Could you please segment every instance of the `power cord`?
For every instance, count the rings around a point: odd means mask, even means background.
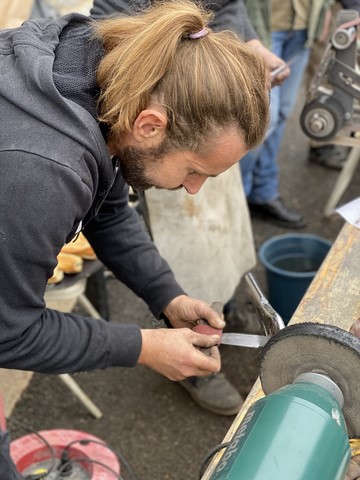
[[[230,443],[231,442],[225,442],[223,443],[218,445],[211,449],[206,456],[201,465],[199,477],[199,480],[203,477],[204,473],[210,462],[210,461],[215,454],[221,450],[227,447]]]
[[[13,423],[29,433],[34,435],[38,437],[45,445],[49,451],[51,458],[51,466],[44,475],[44,473],[34,474],[27,475],[24,480],[42,480],[48,476],[51,472],[55,470],[56,466],[56,460],[55,451],[47,440],[39,433],[24,423],[13,418],[9,420],[7,418],[7,422]]]
[[[100,445],[113,452],[120,461],[128,475],[130,480],[137,480],[129,464],[121,454],[104,442],[92,439],[82,439],[74,440],[65,446],[60,459],[60,464],[57,468],[57,461],[54,449],[52,447],[48,441],[39,433],[24,423],[12,418],[7,422],[13,423],[29,433],[36,435],[47,447],[51,456],[51,466],[48,468],[46,473],[36,473],[28,475],[23,480],[43,480],[48,478],[49,474],[57,470],[56,475],[54,480],[59,480],[71,475],[72,471],[72,465],[75,463],[84,463],[84,462],[97,464],[111,472],[118,480],[125,480],[117,472],[107,465],[94,459],[84,458],[77,458],[71,459],[68,452],[71,446],[75,444],[87,445],[91,443]]]
[[[78,459],[73,459],[69,460],[68,452],[71,446],[77,443],[82,445],[95,444],[102,446],[113,452],[120,461],[122,466],[124,467],[128,475],[130,480],[137,480],[135,475],[132,470],[129,464],[123,456],[123,455],[118,452],[110,446],[104,442],[92,439],[81,439],[77,440],[74,440],[65,446],[61,456],[61,464],[66,466],[66,458],[68,463]]]
[[[122,477],[117,472],[107,465],[102,462],[84,457],[84,458],[79,457],[79,458],[70,459],[65,463],[58,469],[57,474],[54,480],[60,480],[64,478],[63,474],[69,466],[73,464],[74,463],[88,463],[97,464],[111,472],[118,480],[122,480]]]

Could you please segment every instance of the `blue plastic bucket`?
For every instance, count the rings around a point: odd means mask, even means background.
[[[268,298],[270,303],[273,307],[281,316],[286,324],[288,323],[331,247],[331,242],[319,236],[308,234],[287,234],[273,237],[265,242],[261,245],[258,253],[260,261],[265,268],[268,290]]]

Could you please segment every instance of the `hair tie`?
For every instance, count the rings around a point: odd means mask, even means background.
[[[188,37],[191,39],[197,39],[206,36],[208,34],[208,30],[204,27],[204,28],[197,32],[189,35]]]

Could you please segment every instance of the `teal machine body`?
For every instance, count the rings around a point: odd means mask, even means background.
[[[342,411],[342,394],[333,382],[322,375],[314,374],[302,374],[292,385],[285,386],[254,403],[248,411],[217,466],[210,480],[343,480],[351,457],[346,425]]]
[[[265,396],[252,404],[226,447],[211,465],[208,480],[344,480],[351,458],[350,438],[360,438],[360,339],[344,330],[332,325],[307,322],[287,326],[271,337],[261,351],[260,360],[260,379]]]

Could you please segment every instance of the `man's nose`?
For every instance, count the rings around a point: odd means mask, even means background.
[[[182,185],[186,190],[189,194],[197,194],[207,179],[207,177],[205,176],[196,176],[192,175],[192,176],[187,177],[182,184]]]

